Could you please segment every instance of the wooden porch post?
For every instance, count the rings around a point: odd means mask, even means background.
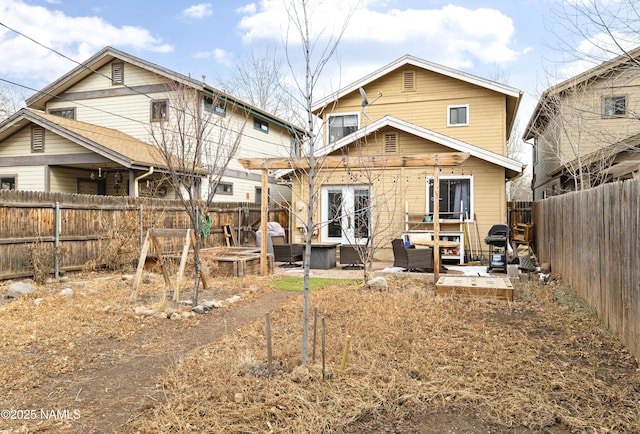
[[[437,283],[439,276],[440,261],[439,242],[439,232],[440,228],[439,221],[439,198],[440,194],[439,189],[439,166],[434,164],[434,175],[433,179],[434,185],[433,191],[434,203],[433,209],[434,233],[434,246],[433,250],[434,258],[434,283]]]
[[[262,168],[261,189],[262,187],[261,196],[261,225],[260,223],[261,231],[261,247],[260,251],[261,255],[260,263],[261,275],[265,276],[268,274],[267,259],[267,238],[268,240],[267,231],[268,209],[268,168]]]

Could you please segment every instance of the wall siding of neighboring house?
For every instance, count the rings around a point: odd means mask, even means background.
[[[23,190],[32,190],[36,191],[40,189],[40,186],[44,185],[46,178],[46,170],[44,166],[38,165],[34,166],[20,166],[17,173],[4,172],[4,168],[0,168],[0,176],[11,175],[15,175],[16,181],[16,188]]]
[[[525,132],[524,139],[534,139],[535,154],[533,170],[534,174],[534,200],[562,193],[565,188],[574,189],[572,185],[562,185],[560,175],[566,167],[565,176],[571,177],[584,157],[590,154],[612,155],[605,148],[623,141],[640,132],[640,124],[637,119],[640,114],[640,79],[637,66],[621,68],[614,63],[613,70],[607,70],[606,64],[602,65],[550,88],[543,94]],[[626,114],[621,116],[606,116],[605,111],[605,98],[624,97]],[[549,113],[548,107],[552,105],[556,108],[554,113]],[[547,115],[540,120],[537,116],[542,114]]]
[[[30,108],[47,112],[63,109],[73,109],[76,120],[120,131],[146,143],[153,143],[152,131],[158,131],[159,122],[152,122],[152,100],[167,100],[173,105],[176,82],[185,83],[203,116],[209,116],[212,127],[208,140],[214,145],[223,141],[230,143],[241,130],[241,145],[237,155],[229,163],[223,182],[234,186],[227,191],[214,197],[216,201],[257,201],[256,192],[261,186],[261,174],[248,172],[238,163],[237,158],[246,157],[282,157],[291,155],[292,126],[274,119],[268,114],[231,98],[226,104],[226,113],[222,116],[204,108],[202,85],[210,92],[217,92],[202,83],[106,47],[102,52],[95,55],[92,59],[102,66],[96,66],[96,73],[89,73],[78,68],[51,84],[51,88],[44,88],[50,93],[54,91],[59,98],[48,98],[38,94],[28,100]],[[290,199],[290,189],[285,185],[270,184],[273,200]],[[113,63],[121,65],[123,84],[111,82]],[[268,130],[254,127],[254,116],[268,122]],[[170,130],[175,119],[170,106],[166,125]],[[52,181],[50,188],[63,188],[62,184]],[[220,134],[219,125],[233,133]],[[8,152],[5,146],[0,146],[0,152]],[[23,152],[16,151],[16,156],[26,156]],[[63,189],[71,188],[68,181]],[[72,83],[65,89],[66,83]],[[142,188],[139,194],[145,194]]]

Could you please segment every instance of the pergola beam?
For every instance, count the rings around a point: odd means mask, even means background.
[[[451,153],[435,153],[406,155],[398,156],[394,155],[332,156],[316,157],[316,169],[347,168],[386,168],[409,167],[440,166],[456,166],[461,164],[470,157],[470,153],[455,152]],[[243,167],[248,170],[257,169],[309,169],[309,158],[246,158],[238,160]]]
[[[451,153],[433,153],[396,156],[388,155],[366,156],[325,156],[316,158],[316,169],[348,168],[352,169],[363,168],[376,168],[380,169],[404,167],[423,167],[434,166],[434,283],[438,281],[440,264],[439,249],[439,211],[438,207],[439,189],[439,168],[445,166],[459,166],[470,157],[470,153],[456,152]],[[268,169],[287,169],[302,170],[309,169],[309,158],[247,158],[238,160],[243,167],[248,170],[255,170],[260,169],[262,173],[261,240],[261,275],[267,275],[267,226],[268,210],[267,188]]]

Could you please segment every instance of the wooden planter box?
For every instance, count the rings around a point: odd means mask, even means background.
[[[488,277],[476,277],[460,276],[456,277],[450,276],[445,276],[440,278],[436,284],[436,295],[457,294],[494,298],[509,301],[513,301],[513,286],[508,278]]]
[[[259,249],[253,248],[248,248],[232,247],[227,249],[221,255],[214,258],[218,263],[219,273],[220,275],[240,277],[251,275],[260,275],[260,253]],[[269,273],[273,273],[274,261],[273,254],[267,254],[267,269]]]

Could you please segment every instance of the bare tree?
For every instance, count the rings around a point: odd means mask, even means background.
[[[308,158],[309,167],[303,175],[306,185],[306,195],[304,199],[306,204],[306,220],[303,224],[305,239],[303,291],[303,315],[302,352],[301,359],[303,364],[307,364],[309,349],[309,284],[311,249],[312,238],[315,231],[319,230],[319,224],[314,221],[314,214],[317,210],[318,196],[318,177],[322,161],[316,158],[316,152],[322,145],[322,137],[318,134],[317,119],[314,115],[312,109],[314,94],[319,79],[329,61],[335,54],[341,38],[344,33],[356,7],[351,7],[341,26],[335,34],[331,35],[314,35],[311,28],[312,6],[313,2],[309,0],[286,0],[286,8],[289,20],[285,41],[290,41],[289,36],[298,41],[302,52],[302,67],[304,71],[298,72],[294,65],[292,49],[287,42],[286,51],[287,60],[297,90],[295,99],[305,117],[304,123],[305,135],[299,138],[305,142],[305,152]],[[321,45],[319,41],[326,36],[326,42]]]
[[[522,132],[518,121],[516,120],[507,143],[506,156],[517,161],[524,161],[530,159],[530,151],[524,148],[530,146],[522,140]],[[532,197],[531,181],[531,177],[528,173],[527,168],[524,173],[515,179],[508,182],[508,199],[511,201],[530,201]]]
[[[343,151],[344,155],[351,158],[345,158],[346,164],[345,168],[348,177],[347,184],[354,187],[353,206],[346,207],[344,203],[336,204],[338,210],[333,214],[350,221],[346,226],[351,228],[345,235],[350,245],[355,251],[363,265],[363,283],[367,286],[373,270],[373,263],[376,253],[390,244],[390,237],[384,236],[397,228],[397,223],[393,217],[398,215],[402,209],[400,198],[403,198],[407,188],[407,184],[401,181],[401,173],[397,168],[385,167],[384,163],[379,166],[364,164],[366,156],[383,154],[380,144],[372,144],[366,138],[357,141],[348,149]],[[327,224],[333,224],[330,220]]]
[[[262,53],[258,54],[252,49],[249,55],[240,59],[236,64],[232,75],[227,80],[220,80],[219,86],[223,89],[229,89],[234,95],[258,108],[262,109],[285,120],[293,120],[291,91],[286,82],[281,60],[275,48],[268,48]]]
[[[14,88],[6,85],[0,85],[0,121],[4,120],[16,112],[22,107],[25,106],[23,102],[26,97]]]
[[[611,179],[608,172],[620,152],[639,152],[634,146],[625,143],[628,138],[640,132],[640,116],[635,105],[616,102],[616,97],[637,87],[637,77],[640,70],[639,52],[640,36],[640,11],[635,0],[603,1],[595,0],[582,0],[568,2],[550,2],[550,33],[553,37],[555,58],[549,60],[554,70],[548,71],[549,89],[541,94],[538,113],[542,126],[534,124],[534,133],[528,135],[537,137],[536,146],[537,159],[545,165],[544,172],[537,170],[536,181],[539,185],[549,181],[547,173],[563,173],[560,185],[556,184],[550,194],[559,194],[566,191],[588,189]]]
[[[177,198],[183,205],[189,217],[196,239],[194,250],[195,281],[192,296],[193,305],[197,304],[202,266],[199,251],[202,239],[201,220],[207,215],[219,184],[229,163],[236,155],[247,119],[247,113],[233,106],[224,107],[214,94],[209,97],[209,103],[214,107],[222,107],[228,112],[225,117],[203,110],[203,96],[199,90],[186,85],[175,84],[169,94],[169,100],[159,101],[155,109],[166,112],[160,115],[165,121],[156,123],[151,130],[152,141],[159,151],[160,159],[167,168],[167,178],[174,189]]]

